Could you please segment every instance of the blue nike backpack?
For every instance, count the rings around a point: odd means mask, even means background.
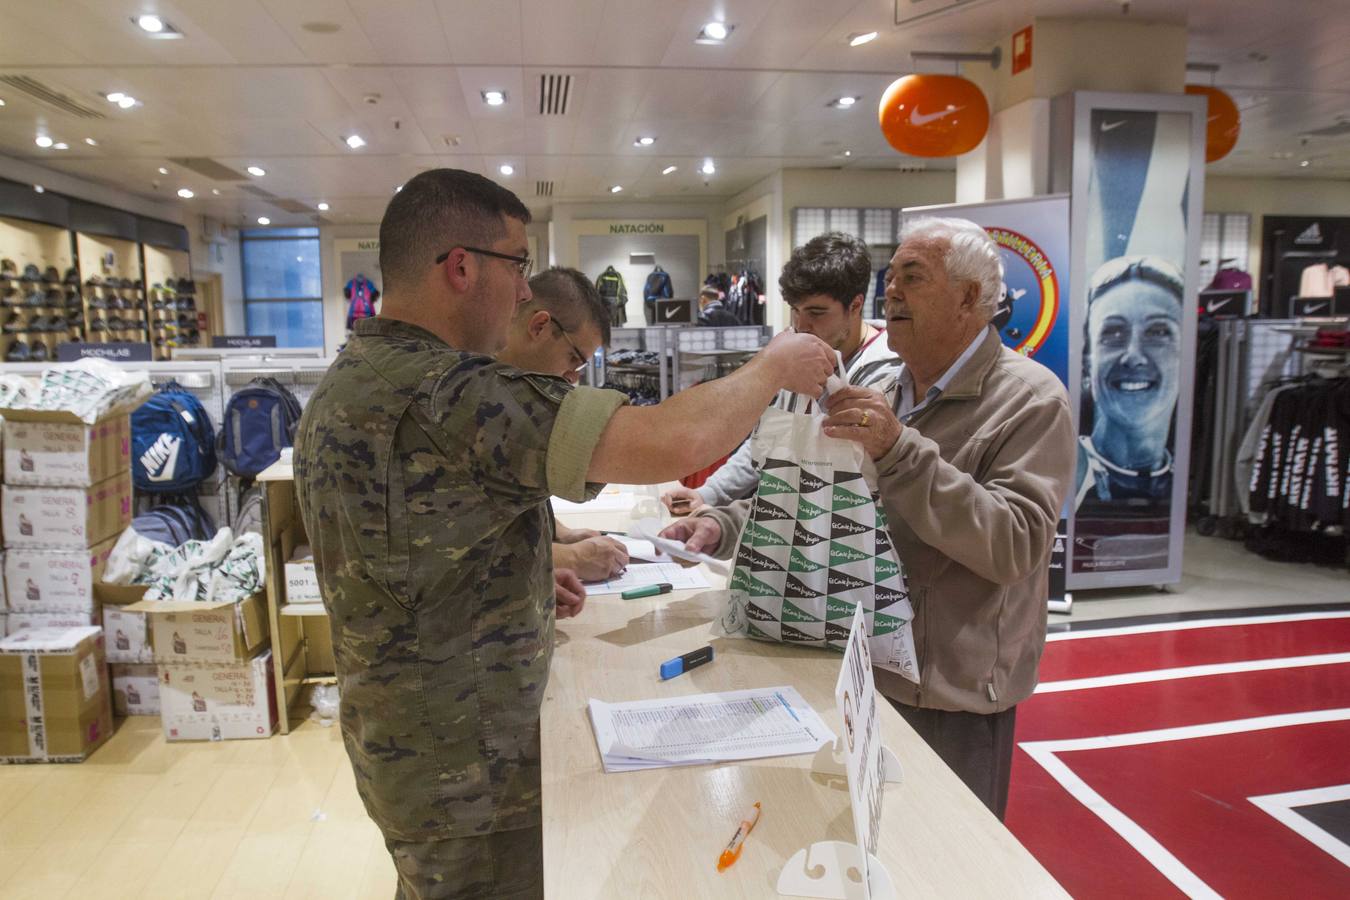
[[[131,449],[133,484],[138,493],[178,494],[190,491],[214,473],[217,464],[215,432],[209,416],[197,397],[173,381],[163,386],[131,414],[132,445]]]
[[[301,412],[301,406],[293,394],[274,379],[260,376],[235,393],[227,403],[220,441],[222,463],[231,474],[251,480],[279,459],[282,448],[292,447]]]

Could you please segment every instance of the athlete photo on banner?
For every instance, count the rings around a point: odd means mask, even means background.
[[[1163,569],[1168,566],[1178,405],[1182,376],[1188,190],[1191,161],[1191,115],[1179,112],[1095,109],[1090,114],[1091,147],[1088,195],[1085,316],[1076,491],[1073,572],[1110,572]]]

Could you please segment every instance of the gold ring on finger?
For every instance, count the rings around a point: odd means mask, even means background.
[[[870,410],[863,410],[862,417],[860,423],[860,427],[868,427],[870,420]]]

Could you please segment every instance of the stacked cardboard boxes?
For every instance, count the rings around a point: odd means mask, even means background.
[[[4,485],[0,495],[0,530],[6,550],[3,567],[7,608],[6,632],[12,634],[26,628],[74,628],[98,623],[94,587],[118,537],[131,519],[130,426],[128,411],[121,408],[88,426],[69,412],[38,410],[6,410],[4,421]]]
[[[127,614],[144,613],[148,620],[147,645],[157,665],[158,704],[165,737],[168,741],[252,739],[269,737],[277,727],[278,714],[273,682],[273,660],[268,641],[270,635],[265,597],[261,592],[241,601],[217,603],[144,601],[122,609]],[[133,690],[143,701],[147,695],[144,683],[129,670],[123,676],[124,699],[130,709]],[[116,623],[106,619],[116,639]]]
[[[90,626],[66,628],[29,628],[0,640],[0,762],[80,762],[112,735],[113,721],[101,628]]]

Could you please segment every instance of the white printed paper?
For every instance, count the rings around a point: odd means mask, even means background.
[[[669,582],[674,590],[708,589],[711,585],[705,574],[696,568],[685,568],[675,563],[655,563],[630,566],[618,577],[605,581],[585,584],[587,595],[617,594],[635,589]]]
[[[695,695],[672,699],[611,703],[591,699],[589,710],[605,771],[611,772],[813,753],[823,745],[835,741],[835,735],[792,686]]]
[[[871,898],[870,861],[877,852],[886,772],[876,708],[876,694],[863,607],[860,602],[855,610],[835,691],[837,707],[844,727],[848,782],[856,842],[860,850],[865,899]]]

